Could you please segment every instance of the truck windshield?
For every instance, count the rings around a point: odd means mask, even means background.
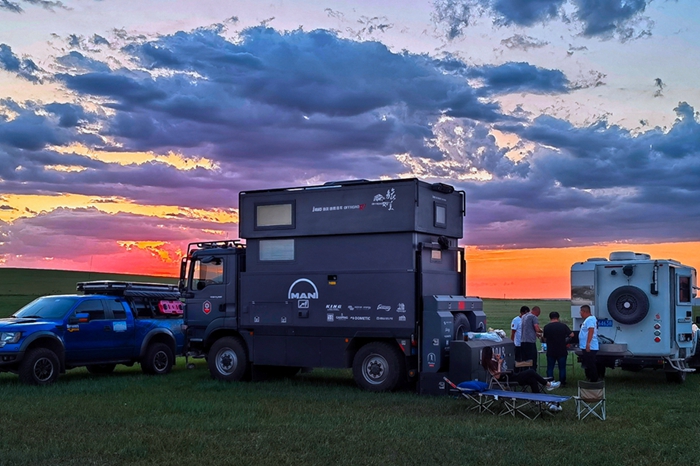
[[[54,319],[61,318],[66,315],[69,310],[75,305],[79,297],[54,296],[52,297],[40,297],[26,305],[18,311],[14,313],[11,317],[22,318],[27,318],[34,317],[39,318]]]
[[[205,286],[213,284],[219,284],[223,283],[223,275],[224,271],[223,266],[223,259],[207,257],[195,261],[193,265],[191,279],[191,289],[201,289]]]

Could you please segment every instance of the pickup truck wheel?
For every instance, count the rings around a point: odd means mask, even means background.
[[[60,369],[59,357],[52,351],[46,348],[36,348],[29,351],[21,363],[19,369],[18,373],[20,381],[27,384],[38,385],[45,385],[53,383],[58,377]]]
[[[142,371],[145,373],[155,375],[161,375],[168,374],[172,368],[174,360],[173,353],[170,347],[164,343],[155,343],[150,345],[146,352],[146,356],[142,363]]]
[[[95,364],[86,366],[87,371],[92,374],[109,374],[113,372],[117,364]]]
[[[223,337],[216,341],[212,346],[208,354],[208,365],[211,376],[216,379],[226,381],[241,381],[248,375],[249,369],[249,364],[247,352],[245,346],[239,339],[232,337]]]
[[[355,356],[353,363],[353,375],[357,385],[365,390],[377,392],[394,390],[399,387],[401,383],[405,378],[405,364],[403,360],[403,356],[397,348],[385,342],[372,342],[362,347]]]

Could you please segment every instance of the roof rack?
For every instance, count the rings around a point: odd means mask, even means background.
[[[79,282],[76,287],[78,291],[87,294],[103,294],[117,296],[154,298],[168,300],[179,300],[180,294],[177,285],[161,283],[132,282],[114,281],[106,280],[102,281]]]
[[[210,249],[219,248],[223,249],[232,248],[246,248],[239,238],[234,240],[226,240],[206,242],[202,242],[190,243],[188,246],[188,256],[193,249]]]

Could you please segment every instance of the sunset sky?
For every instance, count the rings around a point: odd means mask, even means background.
[[[437,0],[433,1],[181,0],[0,0],[0,266],[173,275],[188,241],[237,238],[238,191],[319,184],[330,180],[411,177],[450,184],[468,193],[465,226],[469,295],[515,298],[568,298],[570,264],[619,250],[642,252],[700,267],[700,37],[700,10],[695,0]]]

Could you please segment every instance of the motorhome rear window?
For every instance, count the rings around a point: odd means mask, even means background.
[[[259,257],[260,261],[289,261],[294,260],[294,239],[284,239],[282,240],[261,240],[259,243]]]
[[[686,303],[691,302],[691,278],[688,276],[679,276],[679,302]]]
[[[294,202],[288,202],[286,203],[264,204],[256,205],[255,229],[279,229],[294,228]]]
[[[434,226],[441,228],[446,228],[446,209],[447,211],[446,205],[438,203],[434,203]]]

